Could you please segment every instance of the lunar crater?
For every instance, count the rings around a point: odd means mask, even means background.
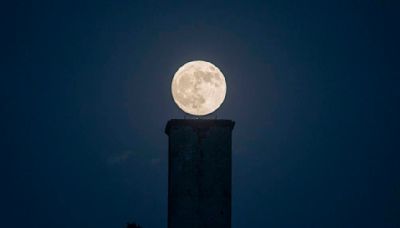
[[[173,79],[171,88],[173,97],[175,102],[178,106],[181,109],[185,112],[193,115],[200,116],[210,114],[220,107],[225,98],[226,90],[226,85],[224,76],[218,68],[211,63],[203,61],[194,61],[185,64],[176,72]]]

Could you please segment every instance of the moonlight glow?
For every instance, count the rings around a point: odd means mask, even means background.
[[[203,61],[193,61],[185,64],[176,72],[172,81],[172,87],[171,87],[173,98],[178,107],[187,113],[198,116],[201,116],[209,114],[213,112],[220,107],[225,98],[226,90],[226,84],[224,76],[220,70],[216,66],[211,63]]]

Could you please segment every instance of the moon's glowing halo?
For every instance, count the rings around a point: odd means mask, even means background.
[[[198,60],[189,62],[180,67],[173,77],[171,89],[172,95],[175,102],[178,106],[181,109],[186,113],[197,116],[202,116],[210,114],[220,107],[225,98],[226,92],[226,84],[224,76],[218,67],[209,62]]]

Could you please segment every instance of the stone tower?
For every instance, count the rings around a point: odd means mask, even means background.
[[[234,126],[234,122],[230,120],[179,119],[173,119],[168,122],[165,131],[169,138],[169,156],[168,191],[168,228],[231,228],[231,153],[232,131]]]

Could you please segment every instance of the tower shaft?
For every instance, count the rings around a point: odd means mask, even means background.
[[[166,133],[169,137],[169,156],[168,191],[168,228],[231,228],[231,171],[232,170],[231,153],[232,131],[234,126],[234,122],[230,120],[183,120],[173,119],[168,122],[166,128]]]

